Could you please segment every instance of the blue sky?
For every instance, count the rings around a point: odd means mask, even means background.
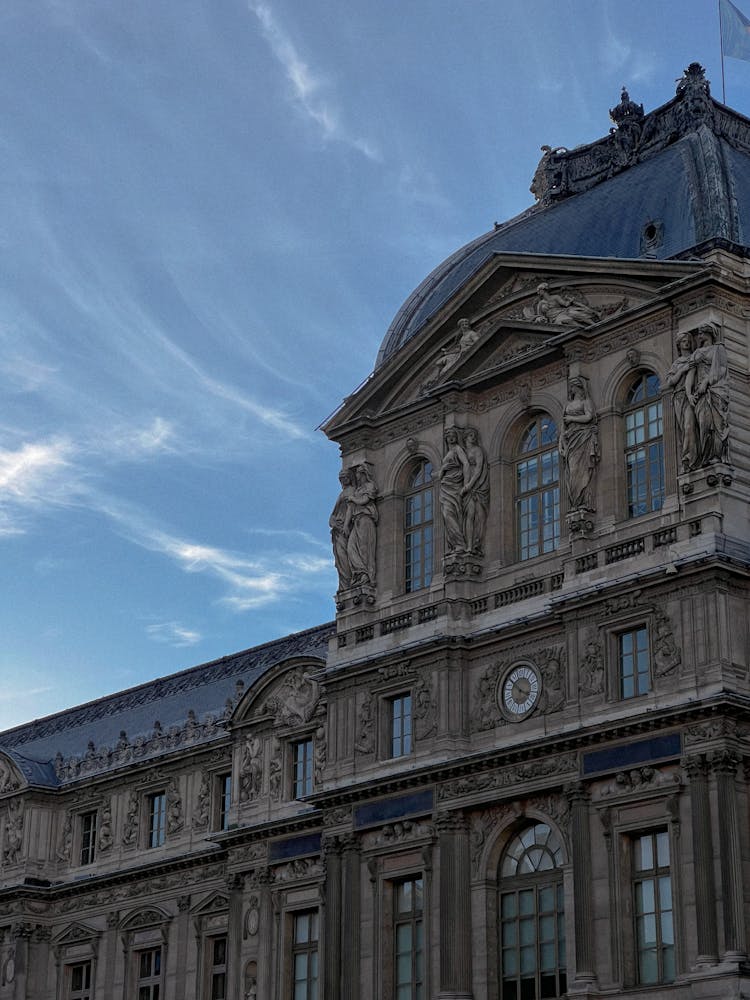
[[[459,246],[532,203],[528,189],[542,144],[573,146],[605,135],[622,84],[648,110],[668,100],[685,65],[699,59],[721,99],[718,21],[714,0],[381,0],[5,0],[0,11],[0,630],[0,728],[331,619],[335,584],[326,520],[337,491],[338,450],[314,429],[370,371],[381,339],[401,302],[432,267]],[[750,62],[726,61],[727,102],[750,114]]]

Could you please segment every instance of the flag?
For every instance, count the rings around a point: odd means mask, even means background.
[[[721,35],[723,55],[750,61],[750,20],[729,0],[719,0],[721,21]]]

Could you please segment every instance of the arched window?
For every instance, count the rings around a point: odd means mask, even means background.
[[[563,860],[561,843],[548,824],[534,823],[512,838],[503,855],[500,872],[499,901],[500,926],[499,936],[501,1000],[539,1000],[562,997],[567,992],[563,892],[561,865]]]
[[[405,498],[404,545],[405,587],[407,593],[429,586],[432,580],[433,560],[433,502],[434,498],[431,463],[423,458],[409,479]]]
[[[637,517],[661,509],[664,499],[663,421],[659,377],[653,374],[641,373],[632,385],[627,395],[625,416],[626,438],[626,462],[628,517]]]
[[[527,427],[521,441],[519,459],[516,463],[516,500],[519,559],[526,560],[558,548],[560,532],[560,509],[559,466],[556,425],[548,415],[538,415]]]

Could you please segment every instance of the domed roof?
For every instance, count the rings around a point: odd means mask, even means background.
[[[385,335],[377,359],[377,367],[402,347],[492,255],[507,253],[547,254],[598,257],[667,259],[680,255],[706,241],[716,238],[750,246],[750,120],[712,99],[702,66],[694,62],[686,70],[671,101],[646,116],[623,89],[621,103],[609,112],[616,126],[607,137],[570,151],[545,147],[531,187],[537,199],[536,205],[464,246],[431,272],[403,304]]]

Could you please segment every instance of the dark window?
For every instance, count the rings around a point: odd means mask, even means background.
[[[148,796],[149,814],[148,839],[148,847],[151,848],[164,844],[166,832],[166,792],[158,792]]]
[[[410,592],[429,586],[432,578],[433,552],[433,501],[432,464],[423,460],[410,479],[405,500],[405,591]]]
[[[80,865],[88,865],[94,862],[96,851],[97,819],[97,811],[83,813],[80,817],[80,831],[81,835],[80,844]]]
[[[137,953],[137,1000],[160,1000],[161,972],[161,951],[159,947]]]
[[[664,473],[662,405],[660,399],[660,384],[657,375],[643,373],[635,382],[628,393],[625,417],[626,433],[626,462],[628,517],[636,517],[661,509],[664,501]]]
[[[402,694],[388,700],[390,728],[390,741],[389,752],[391,757],[398,757],[410,754],[412,747],[412,710],[410,694]]]
[[[92,976],[92,967],[90,961],[73,964],[67,968],[67,978],[68,986],[66,997],[70,1000],[91,1000],[92,994],[91,986]]]
[[[217,830],[228,830],[231,802],[231,774],[227,773],[218,776],[216,780],[217,788]]]
[[[502,991],[502,1000],[539,1000],[562,997],[566,991],[566,972],[563,887],[560,867],[562,863],[562,849],[558,838],[547,824],[537,823],[526,828],[509,843],[502,860],[499,907],[500,915],[499,943]]]
[[[307,739],[293,744],[293,798],[298,799],[313,793],[313,739]]]
[[[525,560],[553,551],[558,547],[560,535],[560,508],[559,463],[556,425],[548,416],[538,415],[528,426],[522,438],[519,457],[516,463],[516,505],[519,559]]]
[[[675,978],[675,958],[669,833],[665,830],[639,836],[634,840],[633,875],[634,911],[639,983],[645,985],[672,982]]]
[[[424,1000],[424,936],[423,913],[423,878],[411,878],[394,884],[394,926],[393,930],[394,950],[394,970],[395,1000]]]
[[[318,915],[317,911],[294,914],[293,931],[293,945],[292,968],[293,972],[292,991],[293,1000],[318,1000]]]
[[[210,1000],[226,1000],[227,996],[226,986],[227,972],[227,937],[217,937],[209,940],[210,970]]]
[[[650,663],[648,631],[645,627],[640,627],[617,635],[620,685],[620,697],[624,699],[636,697],[647,693],[650,689]]]

